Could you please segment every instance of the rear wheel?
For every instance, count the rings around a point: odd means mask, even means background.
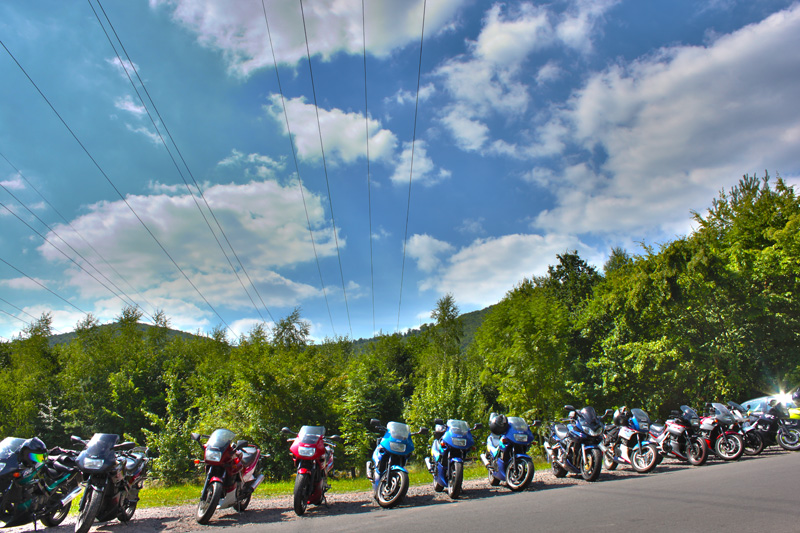
[[[84,493],[84,497],[82,498],[78,516],[75,527],[75,533],[87,533],[91,527],[100,508],[102,501],[102,494],[92,489],[91,486],[87,486]]]
[[[457,499],[461,493],[463,478],[463,463],[459,462],[453,462],[451,466],[451,474],[449,480],[448,479],[447,492],[451,499]]]
[[[742,437],[738,434],[722,434],[715,442],[715,446],[714,450],[716,455],[726,461],[736,460],[740,458],[744,451],[744,445]]]
[[[375,497],[379,505],[384,508],[391,508],[401,503],[407,493],[409,485],[409,480],[407,472],[400,470],[389,470],[376,486],[375,493]]]
[[[126,499],[122,505],[122,509],[118,515],[117,514],[117,519],[122,522],[127,522],[131,520],[134,514],[137,507],[138,502],[134,501],[133,502]]]
[[[54,527],[61,524],[68,514],[71,507],[71,501],[63,505],[60,505],[51,511],[47,515],[41,516],[40,521],[47,527]],[[62,484],[58,489],[51,497],[60,501],[64,497],[68,494],[69,488],[66,484]]]
[[[596,448],[592,448],[586,455],[585,461],[582,460],[581,471],[581,475],[584,480],[592,482],[596,480],[600,475],[602,463],[602,452]]]
[[[526,458],[519,458],[511,461],[506,472],[506,481],[510,490],[515,491],[523,491],[529,486],[533,479],[534,475],[534,467],[532,462]]]
[[[779,445],[789,451],[795,451],[800,450],[800,430],[783,427],[778,430],[777,439]]]
[[[557,478],[561,478],[566,477],[567,473],[566,469],[562,467],[557,463],[556,463],[554,459],[552,463],[551,462],[551,467],[553,475]]]
[[[610,446],[603,455],[603,468],[609,471],[612,471],[616,469],[618,465],[617,462],[613,460],[614,453],[614,449]]]
[[[656,466],[659,455],[656,448],[653,444],[648,444],[633,449],[631,453],[631,464],[634,470],[639,473],[646,473],[652,471]]]
[[[756,431],[749,431],[745,433],[744,440],[744,453],[747,455],[759,455],[763,450],[765,446],[764,442],[760,434]]]
[[[308,486],[310,483],[310,477],[308,473],[297,474],[296,478],[293,496],[293,505],[295,513],[299,516],[302,516],[306,510],[308,502]]]
[[[690,464],[697,466],[704,464],[706,462],[708,454],[708,448],[705,439],[700,436],[694,436],[689,439],[686,452],[687,458]]]
[[[222,483],[218,481],[212,483],[206,487],[197,508],[196,515],[196,521],[201,524],[207,524],[214,513],[219,503],[222,493]]]

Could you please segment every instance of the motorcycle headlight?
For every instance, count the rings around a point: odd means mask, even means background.
[[[5,468],[6,462],[0,462],[0,471],[1,471]]]
[[[315,447],[305,446],[300,446],[298,449],[298,454],[303,457],[310,457],[314,456],[316,452],[316,448]]]
[[[405,453],[407,446],[405,443],[401,443],[392,441],[389,444],[390,450],[397,453]]]
[[[205,460],[208,462],[220,462],[222,457],[222,451],[218,450],[206,450],[205,455]]]
[[[640,422],[640,430],[643,431],[649,431],[649,423],[645,422]]]
[[[691,425],[695,428],[699,427],[700,423],[700,422],[699,418],[692,418],[691,421]]]
[[[452,438],[452,442],[454,446],[463,447],[467,446],[466,445],[466,439],[464,438]]]
[[[526,434],[515,434],[514,437],[516,441],[521,442],[527,442],[528,438],[528,435]]]
[[[603,427],[602,425],[598,425],[593,427],[588,427],[586,428],[587,432],[590,436],[596,436],[594,437],[601,435],[603,431]]]
[[[98,469],[103,467],[104,463],[104,458],[85,458],[83,462],[84,468],[89,469]]]

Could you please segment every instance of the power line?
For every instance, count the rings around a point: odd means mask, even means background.
[[[273,322],[275,321],[243,264],[228,238],[206,198],[201,187],[193,175],[180,150],[143,81],[101,3],[97,0],[99,6],[127,59],[129,64],[152,106],[163,128],[173,145],[197,190],[243,272]],[[262,321],[266,321],[254,301],[244,284],[225,250],[216,235],[183,174],[163,137],[155,121],[131,77],[126,66],[101,21],[90,0],[87,0],[128,78],[153,125],[160,139],[200,213],[231,268]]]
[[[81,309],[69,301],[34,278],[25,273],[4,259],[0,257],[0,262],[5,264],[39,286],[52,294],[72,307],[85,315],[89,315],[90,314]]]
[[[364,76],[365,112],[366,144],[367,172],[368,206],[369,232],[370,258],[371,287],[372,305],[373,335],[376,330],[375,315],[374,269],[373,254],[372,223],[371,216],[372,212],[371,207],[370,159],[369,144],[369,119],[368,108],[367,75],[366,44],[365,15],[365,0],[362,0],[362,32],[363,54]]]
[[[332,329],[334,336],[336,335],[329,303],[316,247],[306,201],[303,189],[303,183],[300,174],[298,160],[290,127],[280,77],[269,24],[264,1],[262,0],[262,8],[268,33],[268,37],[272,53],[274,66],[288,135],[298,181],[299,187],[308,227],[314,254],[320,279],[321,286]]]
[[[399,330],[400,316],[400,312],[402,301],[405,259],[408,235],[409,218],[411,201],[411,190],[413,171],[414,154],[418,112],[420,83],[421,77],[422,59],[424,36],[424,31],[426,8],[426,0],[423,0],[423,10],[419,60],[414,122],[412,138],[408,198],[403,249],[403,254],[401,271],[400,294],[398,308],[398,317],[396,330]]]
[[[126,199],[103,169],[48,99],[22,66],[16,58],[6,46],[1,39],[0,44],[12,59],[52,110],[99,171],[148,233],[161,249],[164,253],[206,304],[216,315],[233,335],[236,336],[233,331],[227,323],[211,304],[169,253],[163,245]]]
[[[336,227],[332,202],[332,197],[329,182],[325,155],[320,123],[319,112],[315,88],[308,38],[303,5],[303,1],[300,0],[301,13],[303,24],[307,54],[314,105],[318,128],[323,167],[327,189],[333,229],[333,233],[336,246],[342,285],[348,321],[350,328],[350,335],[353,336],[352,327],[350,320],[349,308],[342,267],[341,256]]]
[[[68,220],[34,185],[4,154],[0,152],[0,156],[14,169],[18,176],[24,180],[27,184],[65,223],[122,281],[148,304],[153,311],[156,311],[155,306],[141,293],[120,273],[103,257],[100,253]],[[63,241],[65,239],[59,237]]]
[[[19,312],[24,314],[31,318],[34,322],[38,319],[26,311],[6,300],[0,296],[0,301],[6,304],[15,309]],[[0,311],[27,324],[24,320],[14,315],[3,310]],[[52,330],[59,334],[63,333],[56,328],[51,326]]]

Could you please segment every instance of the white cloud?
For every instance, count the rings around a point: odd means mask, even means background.
[[[224,167],[241,168],[245,168],[245,174],[248,176],[255,176],[262,180],[274,177],[276,172],[284,169],[286,165],[281,161],[276,161],[270,157],[255,153],[245,154],[233,148],[231,155],[224,159],[218,162],[218,166]]]
[[[416,102],[416,94],[411,91],[400,89],[393,95],[384,99],[384,102],[389,103],[397,103],[395,104],[403,105]],[[422,102],[428,100],[436,91],[435,85],[431,83],[420,87],[419,94],[419,100]]]
[[[408,240],[407,253],[411,258],[415,259],[420,270],[427,272],[432,272],[438,269],[441,262],[440,255],[449,253],[453,250],[453,246],[446,242],[438,240],[428,235],[423,235],[415,234]]]
[[[706,46],[676,46],[626,65],[618,65],[591,77],[584,87],[573,95],[567,110],[549,126],[562,133],[560,142],[577,143],[589,153],[608,155],[600,164],[574,163],[550,181],[551,190],[558,196],[558,206],[541,214],[537,221],[539,228],[580,233],[637,229],[658,228],[688,227],[689,209],[702,210],[722,187],[731,187],[744,173],[797,173],[797,149],[800,133],[800,56],[786,51],[800,48],[800,4],[718,39]]]
[[[452,293],[460,304],[483,307],[500,301],[507,291],[525,278],[546,273],[547,266],[554,263],[556,255],[575,248],[583,256],[597,254],[594,250],[584,245],[574,236],[551,234],[546,236],[522,234],[514,234],[478,240],[445,258],[439,256],[455,249],[450,245],[423,235],[434,242],[427,245],[428,250],[426,268],[420,265],[420,269],[430,274],[420,285],[420,290],[432,290],[441,295]]]
[[[158,133],[144,126],[136,127],[129,124],[126,124],[127,129],[132,132],[143,135],[146,138],[151,142],[155,144],[162,144],[162,140]]]
[[[10,190],[25,190],[25,185],[22,179],[16,176],[11,179],[0,181],[0,185]]]
[[[195,33],[201,45],[221,52],[232,72],[245,77],[255,70],[273,65],[264,12],[261,2],[231,2],[227,0],[149,0],[152,7],[166,6],[172,13],[173,20]],[[363,54],[362,6],[360,2],[330,0],[304,3],[305,24],[309,38],[308,47],[312,55],[321,54],[324,60],[339,52],[357,55]],[[423,0],[410,0],[399,2],[366,2],[366,40],[368,53],[384,58],[395,49],[419,42],[422,20]],[[293,65],[306,57],[305,33],[299,4],[295,2],[266,2],[266,8],[272,40],[278,62]],[[465,0],[442,0],[427,4],[425,19],[426,34],[434,34],[450,22]]]
[[[405,143],[404,148],[397,160],[394,172],[391,177],[391,182],[397,185],[407,185],[410,177],[414,183],[419,183],[425,186],[431,186],[449,178],[451,174],[449,170],[443,169],[437,171],[433,161],[428,157],[426,147],[425,141],[417,140],[414,145],[413,156],[413,175],[411,174],[412,168],[412,148],[411,143]]]
[[[24,277],[16,278],[0,280],[0,286],[6,287],[11,289],[20,290],[30,290],[39,291],[44,290],[41,285],[48,286],[48,281],[33,277],[31,279]]]
[[[313,104],[306,103],[305,98],[285,99],[291,132],[294,137],[298,155],[304,159],[317,160],[321,159],[319,130],[321,129],[326,159],[329,163],[343,162],[348,163],[366,156],[366,126],[364,115],[357,113],[347,113],[337,109],[328,110],[319,109],[319,128],[317,121],[317,111]],[[371,160],[387,160],[391,158],[397,145],[397,137],[389,130],[381,128],[380,122],[369,118],[369,152]],[[285,134],[287,133],[280,94],[270,96],[271,105],[265,107],[266,113],[280,124]]]
[[[144,107],[134,102],[130,95],[126,95],[125,97],[119,98],[115,101],[114,105],[118,109],[130,113],[138,117],[145,115],[147,111]]]

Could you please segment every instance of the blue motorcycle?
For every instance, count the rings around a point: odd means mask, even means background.
[[[605,426],[593,407],[588,406],[576,411],[572,405],[566,405],[565,409],[569,411],[569,417],[560,423],[556,422],[550,424],[550,434],[543,444],[555,477],[562,478],[569,472],[580,475],[587,481],[594,481],[599,477],[602,466],[603,454],[599,446],[601,442]],[[610,414],[612,410],[607,410],[603,416]]]
[[[606,425],[602,443],[599,445],[604,454],[603,465],[609,471],[615,470],[618,464],[629,464],[637,473],[646,473],[652,471],[657,465],[659,461],[659,455],[657,446],[649,440],[649,432],[651,421],[646,412],[638,408],[628,409],[625,405],[613,412],[613,424]]]
[[[488,478],[490,486],[496,486],[504,481],[511,491],[521,491],[526,489],[533,480],[535,470],[532,460],[527,452],[534,440],[534,436],[525,420],[519,417],[508,417],[491,413],[489,427],[491,432],[486,441],[487,452],[480,455],[481,459],[488,471]],[[531,426],[536,427],[541,423],[537,419]]]
[[[373,483],[374,496],[379,505],[384,508],[391,508],[401,503],[409,488],[409,481],[408,472],[405,467],[408,458],[414,449],[414,445],[411,436],[420,434],[427,435],[429,430],[423,426],[417,433],[411,433],[408,424],[396,422],[390,422],[384,427],[378,419],[370,419],[370,425],[377,430],[385,432],[383,436],[378,439],[377,445],[372,455],[372,460],[367,462],[366,467],[367,478]]]
[[[463,464],[469,451],[475,444],[471,431],[483,428],[479,422],[470,429],[466,421],[450,419],[446,423],[441,419],[435,419],[434,441],[431,447],[431,456],[425,458],[426,466],[433,476],[434,490],[440,493],[446,486],[449,497],[456,500],[462,491],[463,471]]]

